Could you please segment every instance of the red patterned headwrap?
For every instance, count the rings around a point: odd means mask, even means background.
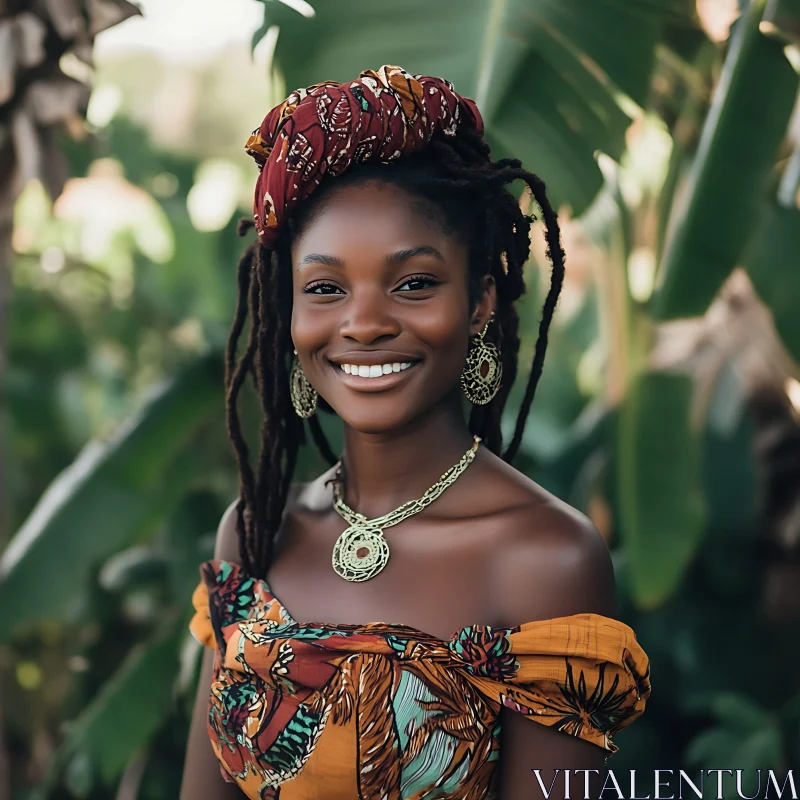
[[[352,164],[368,160],[378,160],[387,163],[424,147],[437,129],[449,136],[455,135],[463,114],[482,135],[483,121],[475,102],[457,94],[449,81],[434,77],[409,74],[398,66],[384,65],[378,71],[364,70],[356,80],[341,84],[327,81],[293,91],[285,101],[271,110],[246,142],[245,149],[256,160],[260,173],[255,188],[254,217],[260,243],[272,248],[293,207],[312,193],[326,174],[339,175]]]

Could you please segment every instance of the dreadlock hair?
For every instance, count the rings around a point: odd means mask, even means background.
[[[315,192],[295,209],[272,251],[256,241],[245,250],[238,264],[238,294],[235,315],[226,350],[225,373],[227,428],[240,471],[240,496],[235,511],[242,563],[250,576],[264,578],[272,560],[274,541],[283,515],[300,445],[305,443],[304,421],[294,413],[289,392],[289,374],[293,347],[291,339],[292,287],[291,243],[321,209],[334,190],[345,185],[377,180],[405,190],[405,195],[469,245],[469,300],[471,313],[480,298],[481,277],[487,274],[493,275],[497,290],[496,325],[490,326],[486,337],[498,346],[503,370],[502,385],[494,398],[485,406],[474,406],[468,422],[471,433],[479,435],[488,448],[510,463],[517,453],[542,370],[550,325],[563,281],[565,260],[556,213],[550,205],[543,181],[514,158],[491,161],[489,145],[473,127],[461,126],[452,138],[437,131],[424,149],[391,163],[366,162],[350,166],[341,176],[324,178]],[[523,269],[529,255],[531,226],[536,217],[525,213],[506,185],[517,180],[523,180],[543,212],[548,259],[552,262],[551,284],[544,305],[530,373],[509,447],[502,453],[501,416],[517,373],[519,318],[513,303],[525,292]],[[240,426],[236,401],[249,372],[263,409],[258,465],[254,473]],[[323,458],[332,465],[337,461],[316,416],[307,419],[311,436]],[[237,362],[238,343],[249,312],[250,324],[246,347]],[[238,235],[244,235],[254,224],[245,218],[239,222]],[[320,395],[317,409],[332,410]]]

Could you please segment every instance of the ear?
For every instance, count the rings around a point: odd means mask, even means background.
[[[497,303],[495,278],[491,275],[487,274],[482,277],[482,289],[480,298],[470,318],[470,335],[474,335],[481,332],[489,319],[492,312],[495,311]]]

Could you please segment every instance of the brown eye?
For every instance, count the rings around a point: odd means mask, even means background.
[[[421,275],[417,276],[413,276],[406,280],[398,289],[398,291],[402,290],[404,286],[410,286],[410,291],[417,291],[437,285],[440,282],[435,279],[428,276]]]
[[[303,289],[304,293],[323,295],[333,294],[341,291],[338,287],[333,284],[324,282],[319,282],[321,283],[311,284]]]

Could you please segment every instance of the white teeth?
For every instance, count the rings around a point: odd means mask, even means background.
[[[379,377],[394,372],[399,372],[404,370],[411,366],[413,362],[394,362],[377,365],[368,365],[340,364],[341,369],[348,374],[355,375],[366,378]]]

